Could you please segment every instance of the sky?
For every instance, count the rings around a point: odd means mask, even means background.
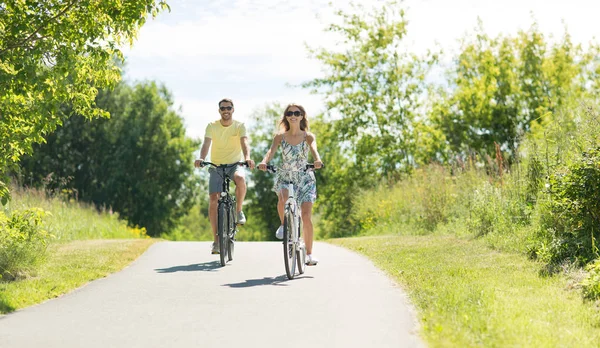
[[[348,2],[336,0],[333,8],[326,0],[170,0],[171,11],[166,11],[144,25],[132,47],[122,48],[126,58],[125,79],[131,82],[152,80],[162,83],[172,92],[176,108],[183,117],[188,137],[203,138],[206,124],[219,118],[217,102],[223,98],[231,98],[235,105],[234,119],[247,122],[252,113],[271,103],[277,102],[283,105],[293,102],[305,105],[309,118],[323,110],[322,96],[310,94],[308,90],[298,87],[301,83],[322,76],[321,64],[310,56],[305,46],[335,48],[338,43],[337,38],[323,30],[335,19],[334,8],[348,8]],[[410,51],[422,55],[427,49],[442,48],[449,60],[459,46],[459,40],[476,27],[479,17],[483,22],[485,32],[493,37],[499,34],[512,35],[520,29],[527,30],[535,18],[541,31],[547,35],[562,36],[565,24],[574,42],[585,44],[600,36],[596,15],[600,12],[600,0],[407,0],[400,3],[406,10],[406,18],[409,22],[406,44]],[[358,2],[366,6],[379,6],[381,0],[363,0]]]

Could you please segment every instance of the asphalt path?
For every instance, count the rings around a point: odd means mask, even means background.
[[[315,243],[315,253],[321,262],[316,266],[308,267],[304,275],[289,281],[285,275],[281,242],[237,242],[234,260],[221,268],[217,255],[210,255],[210,244],[205,242],[161,242],[153,245],[138,259],[122,271],[92,282],[62,297],[0,317],[0,347],[14,348],[29,347],[220,347],[303,348],[332,347],[424,347],[423,341],[417,336],[417,320],[404,292],[366,258],[348,250],[325,243]]]

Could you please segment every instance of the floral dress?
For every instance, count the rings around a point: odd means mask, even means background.
[[[306,132],[303,140],[300,144],[295,145],[291,145],[283,137],[281,143],[283,163],[282,167],[276,172],[275,183],[273,189],[277,193],[286,188],[286,182],[293,182],[296,192],[297,201],[301,204],[305,202],[315,203],[316,199],[316,181],[313,171],[305,172],[306,165],[308,161],[308,155],[309,147],[306,141]]]

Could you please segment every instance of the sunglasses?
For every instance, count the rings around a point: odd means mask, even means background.
[[[220,107],[218,108],[222,111],[228,110],[228,111],[232,110],[233,107],[231,106],[226,106],[224,107]]]
[[[302,116],[302,113],[299,111],[289,111],[285,113],[285,116],[289,117],[294,116]]]

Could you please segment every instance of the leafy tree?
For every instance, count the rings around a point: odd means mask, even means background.
[[[353,165],[363,174],[358,177],[370,176],[374,171],[386,177],[397,176],[398,173],[410,171],[415,163],[417,113],[423,106],[424,79],[429,68],[436,60],[436,54],[429,54],[424,58],[420,58],[403,50],[402,42],[407,32],[407,22],[404,17],[404,10],[395,2],[387,2],[380,8],[369,11],[360,5],[353,5],[354,13],[337,12],[342,23],[329,25],[328,31],[340,35],[340,50],[324,48],[311,49],[311,54],[325,66],[326,76],[307,82],[303,86],[325,95],[328,117],[338,120],[333,124],[338,141],[344,142],[354,160]]]
[[[169,8],[163,0],[14,0],[0,3],[0,92],[0,183],[0,200],[5,203],[8,197],[6,181],[6,168],[14,165],[23,154],[30,153],[34,143],[39,143],[71,114],[77,114],[89,118],[109,115],[94,103],[98,89],[113,86],[120,78],[119,70],[112,61],[114,57],[123,58],[119,48],[127,42],[131,43],[137,32],[149,15],[154,16],[162,9]]]
[[[311,54],[325,66],[325,76],[306,82],[302,86],[323,95],[327,109],[325,115],[312,125],[316,134],[326,168],[318,173],[318,198],[316,206],[321,216],[318,226],[320,236],[335,237],[352,235],[358,231],[358,226],[351,220],[352,202],[360,190],[372,187],[379,182],[388,180],[395,181],[421,161],[427,162],[437,156],[438,149],[432,145],[432,140],[441,135],[421,133],[429,128],[418,116],[421,109],[425,107],[426,75],[438,56],[429,52],[423,59],[403,50],[403,41],[407,32],[407,23],[403,9],[393,0],[370,12],[361,5],[352,4],[352,12],[337,11],[339,22],[332,24],[327,28],[328,32],[338,35],[339,40],[334,49],[326,48],[310,49]]]
[[[324,120],[325,116],[321,115],[311,121],[311,131],[317,136],[318,149],[324,164],[325,168],[316,172],[318,198],[315,204],[315,209],[319,214],[319,223],[315,225],[318,237],[328,238],[348,236],[357,233],[358,227],[356,221],[351,220],[353,205],[353,201],[362,186],[372,186],[378,179],[378,175],[370,175],[366,177],[361,177],[361,170],[351,164],[351,155],[348,148],[339,140],[333,122]]]
[[[490,154],[495,153],[495,144],[499,144],[504,151],[513,156],[524,135],[529,132],[533,124],[542,122],[544,115],[551,114],[588,95],[595,95],[598,84],[596,71],[598,64],[591,54],[586,54],[579,45],[574,45],[566,32],[561,41],[550,45],[534,23],[528,31],[521,31],[514,37],[502,36],[492,39],[483,30],[483,26],[480,21],[473,40],[465,40],[455,64],[449,72],[449,90],[441,92],[439,101],[431,110],[431,116],[435,124],[441,129],[450,148],[455,153],[466,154],[471,151]]]
[[[193,174],[193,153],[197,148],[198,144],[185,136],[185,130],[182,119],[172,108],[173,102],[168,90],[148,81],[131,87],[121,83],[114,91],[101,91],[97,99],[98,106],[110,112],[113,117],[90,122],[82,118],[71,118],[56,132],[46,138],[46,144],[36,145],[33,156],[22,161],[23,182],[37,184],[51,175],[55,178],[49,182],[50,188],[55,189],[67,188],[76,192],[80,200],[91,202],[100,207],[105,206],[110,207],[134,225],[146,227],[149,235],[156,236],[171,229],[193,204],[197,179]]]
[[[244,239],[257,240],[276,240],[275,233],[280,224],[280,220],[277,211],[277,196],[272,190],[274,182],[274,177],[271,173],[255,170],[250,177],[248,189],[246,208],[249,218],[247,225],[245,225],[240,236]],[[255,110],[251,116],[249,124],[252,126],[249,129],[251,149],[251,157],[255,160],[257,164],[261,161],[271,145],[274,136],[279,129],[279,122],[283,113],[283,107],[276,102],[270,105],[266,105],[263,109]],[[281,156],[277,154],[269,164],[277,166],[281,163]]]

